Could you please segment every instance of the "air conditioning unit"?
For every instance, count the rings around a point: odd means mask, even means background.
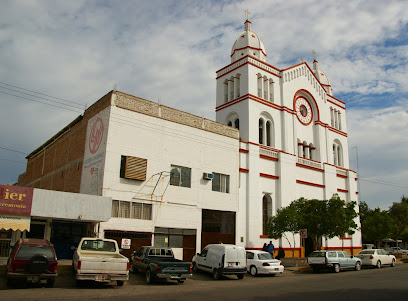
[[[203,173],[203,179],[208,180],[212,180],[214,176],[213,175],[212,173]]]

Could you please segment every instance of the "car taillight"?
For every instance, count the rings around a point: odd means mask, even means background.
[[[190,265],[190,267],[189,271],[192,272],[192,265]]]
[[[280,265],[283,265],[282,261],[281,263],[280,261]]]
[[[80,270],[81,268],[81,261],[78,261],[77,270]]]
[[[370,255],[370,259],[374,259],[373,255]]]
[[[14,272],[14,266],[12,262],[11,262],[9,266],[9,270],[10,272]]]
[[[270,266],[270,264],[266,262],[265,262],[261,265],[266,266]]]
[[[129,272],[130,266],[130,262],[127,262],[127,269]]]
[[[160,265],[157,265],[157,272],[160,272],[160,267],[161,269]]]

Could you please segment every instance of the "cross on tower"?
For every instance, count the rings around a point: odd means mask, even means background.
[[[246,16],[246,20],[250,19],[249,18],[250,11],[249,13],[248,9],[246,9],[245,12]]]
[[[316,60],[316,55],[317,53],[314,49],[312,52],[314,55],[314,60]]]

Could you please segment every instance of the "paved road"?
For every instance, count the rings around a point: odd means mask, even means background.
[[[387,267],[379,269],[364,269],[360,271],[343,271],[337,274],[328,272],[323,272],[319,274],[308,272],[285,271],[284,275],[279,275],[275,277],[254,277],[247,275],[242,281],[233,276],[217,281],[213,280],[211,275],[202,273],[195,274],[192,279],[188,279],[183,285],[175,282],[158,283],[151,285],[146,285],[143,276],[139,274],[132,274],[129,282],[122,287],[118,287],[114,285],[92,285],[82,288],[76,288],[73,276],[69,273],[58,277],[54,288],[47,288],[36,285],[25,288],[18,288],[6,289],[4,275],[0,280],[0,300],[118,300],[128,299],[133,300],[247,300],[324,300],[328,298],[332,301],[339,300],[408,300],[408,264],[399,264],[395,268]]]

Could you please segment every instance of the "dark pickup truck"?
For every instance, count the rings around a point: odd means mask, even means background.
[[[162,279],[177,280],[178,283],[183,283],[188,278],[192,277],[192,266],[191,262],[186,262],[181,260],[175,259],[172,249],[167,247],[161,247],[145,246],[133,253],[130,258],[131,270],[136,271],[144,272],[146,276],[146,283],[150,284],[156,279]]]

